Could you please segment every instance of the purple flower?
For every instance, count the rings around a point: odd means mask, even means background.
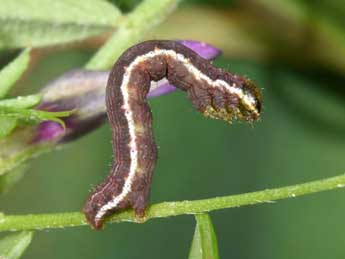
[[[182,43],[182,44],[191,49],[199,55],[205,59],[212,60],[221,54],[221,51],[213,46],[204,42],[189,40],[179,40],[178,42]]]
[[[48,140],[56,138],[60,136],[63,132],[64,131],[63,126],[58,123],[50,121],[45,121],[41,123],[40,124],[38,128],[37,135],[35,136],[35,140]]]
[[[105,93],[105,89],[110,71],[93,71],[78,69],[70,71],[53,81],[49,83],[42,89],[43,101],[38,107],[39,110],[53,111],[74,110],[73,114],[69,117],[64,119],[66,125],[65,129],[58,123],[51,121],[45,121],[38,125],[36,133],[33,142],[52,141],[57,141],[64,142],[80,136],[96,128],[106,120]],[[220,50],[208,44],[199,41],[181,40],[180,42],[197,53],[202,57],[206,59],[213,59],[220,54]],[[176,89],[173,85],[169,84],[167,80],[164,79],[157,82],[152,82],[148,98],[152,98],[170,93]]]

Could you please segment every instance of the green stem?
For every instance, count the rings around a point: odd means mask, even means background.
[[[333,189],[345,187],[345,175],[338,176],[316,181],[295,185],[242,194],[194,201],[169,202],[165,202],[153,205],[148,208],[145,218],[139,220],[135,218],[132,210],[123,212],[116,214],[109,219],[110,222],[131,222],[142,223],[150,219],[175,216],[187,214],[197,214],[221,209],[230,208],[261,203],[269,203],[275,200],[287,198],[291,198],[304,195]],[[37,230],[59,228],[81,226],[87,224],[84,218],[84,215],[78,212],[72,212],[70,213],[47,214],[25,215],[0,215],[0,231],[6,231]]]
[[[125,49],[143,39],[151,29],[164,20],[175,8],[181,0],[145,0],[136,9],[124,18],[123,22],[118,29],[99,51],[93,56],[85,66],[87,69],[96,70],[106,69],[112,66],[113,64]]]

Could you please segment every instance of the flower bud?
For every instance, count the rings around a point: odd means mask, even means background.
[[[105,94],[105,89],[110,71],[94,71],[78,69],[67,72],[55,80],[47,84],[41,91],[43,98],[42,102],[36,109],[51,111],[58,111],[73,110],[72,115],[62,120],[65,122],[65,130],[58,122],[46,121],[39,124],[33,142],[52,141],[65,142],[85,134],[101,125],[106,119]],[[196,41],[182,40],[180,42],[197,53],[202,57],[206,59],[212,59],[218,56],[220,52],[217,48],[205,43]],[[152,82],[148,98],[156,97],[170,93],[175,90],[174,86],[168,83],[166,79],[156,82]]]

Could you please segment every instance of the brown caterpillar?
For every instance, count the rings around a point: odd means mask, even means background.
[[[108,81],[106,91],[106,101],[108,118],[111,125],[114,160],[111,171],[106,180],[97,187],[88,199],[83,210],[89,223],[96,229],[102,228],[104,219],[115,212],[132,207],[138,217],[143,217],[148,201],[152,176],[157,158],[157,150],[154,140],[152,126],[152,115],[146,99],[151,81],[156,81],[166,78],[169,82],[187,93],[194,107],[207,117],[224,120],[230,122],[234,119],[240,119],[251,122],[257,120],[260,114],[261,106],[261,96],[259,90],[250,80],[215,67],[208,61],[198,56],[195,52],[175,41],[159,40],[153,40],[138,44],[125,51],[112,68]]]

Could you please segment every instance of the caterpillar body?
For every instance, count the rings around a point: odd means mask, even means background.
[[[112,137],[114,160],[110,173],[103,183],[97,186],[86,202],[83,210],[89,223],[96,229],[102,228],[105,218],[118,211],[132,207],[138,217],[143,217],[148,202],[152,176],[157,158],[157,150],[154,139],[152,125],[152,115],[146,98],[149,91],[151,81],[157,81],[165,78],[178,88],[186,92],[193,106],[205,116],[230,122],[235,119],[239,119],[251,122],[259,119],[261,108],[261,96],[257,87],[250,80],[215,67],[208,61],[199,56],[195,52],[176,41],[160,40],[153,40],[140,43],[125,51],[112,68],[106,88],[106,102],[108,118],[112,129]]]

